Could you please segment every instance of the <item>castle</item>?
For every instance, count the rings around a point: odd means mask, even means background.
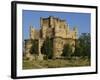
[[[43,44],[47,37],[48,37],[48,38],[53,40],[53,47],[52,45],[53,49],[53,51],[52,55],[53,53],[53,58],[57,58],[61,57],[63,49],[65,44],[70,44],[72,48],[72,52],[76,51],[75,50],[75,42],[78,37],[78,32],[77,28],[74,27],[72,30],[70,29],[68,23],[67,24],[65,20],[62,20],[56,17],[50,16],[47,18],[42,18],[41,16],[40,21],[40,30],[35,30],[34,27],[30,26],[30,38],[26,40],[25,41],[25,55],[28,57],[32,57],[33,60],[33,58],[30,53],[30,48],[31,48],[33,44],[32,44],[31,40],[33,40],[37,41],[37,59],[38,57],[41,61],[43,58],[43,53],[41,52],[41,48]]]

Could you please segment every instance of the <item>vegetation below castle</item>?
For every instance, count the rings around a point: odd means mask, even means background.
[[[47,68],[55,68],[68,67],[79,67],[86,66],[90,66],[90,60],[88,58],[84,58],[74,59],[74,57],[71,59],[56,59],[54,60],[50,59],[41,61],[37,60],[30,61],[28,60],[24,60],[23,63],[23,69],[34,69]]]

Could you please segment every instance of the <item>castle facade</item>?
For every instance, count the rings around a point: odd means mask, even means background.
[[[33,44],[32,44],[31,40],[33,40],[37,41],[37,46],[38,44],[37,50],[37,54],[39,58],[39,59],[43,59],[42,56],[43,53],[41,51],[44,41],[45,43],[46,38],[52,39],[53,41],[53,47],[52,45],[53,49],[53,51],[52,55],[53,53],[53,58],[57,58],[61,57],[63,49],[65,44],[70,44],[72,48],[72,52],[74,53],[75,49],[75,41],[77,40],[78,36],[78,32],[77,28],[73,27],[75,28],[71,29],[70,28],[68,24],[65,20],[62,20],[56,17],[49,16],[48,18],[42,18],[41,16],[40,21],[40,30],[33,29],[35,28],[32,26],[30,26],[30,38],[27,40],[25,40],[25,55],[29,56],[30,54],[30,49]]]

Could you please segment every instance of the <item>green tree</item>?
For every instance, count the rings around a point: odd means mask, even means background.
[[[91,33],[82,33],[76,43],[75,54],[77,56],[84,56],[82,57],[87,56],[89,59],[91,55],[91,49],[90,51],[91,47],[90,34]]]
[[[53,55],[53,43],[52,39],[48,38],[45,39],[47,40],[45,40],[41,49],[41,52],[46,55],[48,59],[51,59]]]
[[[63,52],[62,56],[69,58],[71,57],[72,53],[72,49],[70,44],[65,44],[63,50]]]
[[[73,55],[76,56],[83,56],[83,51],[82,53],[83,49],[82,46],[80,46],[79,40],[76,40],[76,42],[75,51]]]
[[[38,49],[38,42],[35,40],[31,40],[32,45],[30,49],[30,53],[33,54],[37,54],[38,52],[37,53]]]

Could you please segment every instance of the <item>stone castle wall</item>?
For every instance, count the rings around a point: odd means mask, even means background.
[[[39,50],[39,53],[43,54],[40,52],[41,51],[42,50],[40,50],[43,43],[47,37],[50,38],[54,39],[53,40],[53,55],[56,59],[56,57],[60,57],[62,53],[63,48],[65,44],[70,44],[72,47],[72,52],[74,52],[75,48],[75,40],[77,39],[77,35],[78,31],[77,33],[77,28],[73,28],[73,30],[70,30],[68,24],[65,20],[61,20],[61,19],[50,16],[51,17],[45,18],[40,18],[40,25],[41,29],[38,31],[36,30],[32,27],[30,27],[30,39],[34,39],[32,40],[36,39],[39,40],[39,45],[40,45],[38,50]]]

